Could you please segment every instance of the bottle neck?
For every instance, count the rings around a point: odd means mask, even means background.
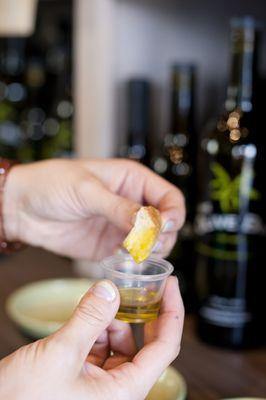
[[[193,128],[193,124],[194,92],[194,71],[192,66],[181,66],[173,68],[172,79],[171,102],[170,129],[170,133],[173,135],[181,134],[190,134]]]
[[[227,97],[225,107],[228,112],[235,110],[236,108],[243,112],[249,112],[253,109],[254,84],[254,80],[256,72],[257,62],[257,48],[256,44],[257,40],[257,34],[254,21],[248,19],[238,20],[238,22],[235,27],[233,22],[231,34],[231,66],[230,79],[227,91]]]
[[[146,146],[149,130],[149,83],[145,80],[131,80],[128,84],[128,121],[127,144],[129,146]]]

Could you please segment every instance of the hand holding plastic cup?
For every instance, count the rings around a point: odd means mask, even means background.
[[[122,254],[105,258],[102,263],[102,267],[104,271],[105,278],[110,280],[118,287],[120,294],[120,306],[116,318],[128,323],[144,323],[156,319],[159,313],[160,305],[166,282],[167,277],[173,272],[173,267],[168,261],[161,259],[152,256],[140,264],[135,263],[131,256],[126,254]]]

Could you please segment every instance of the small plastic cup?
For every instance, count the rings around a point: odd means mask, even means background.
[[[118,287],[120,294],[120,306],[116,318],[129,323],[145,323],[153,320],[157,318],[159,312],[161,300],[165,286],[167,277],[173,272],[173,267],[168,261],[154,257],[151,257],[139,264],[135,263],[131,256],[126,254],[114,255],[103,260],[101,264],[104,271],[105,278],[110,280]]]

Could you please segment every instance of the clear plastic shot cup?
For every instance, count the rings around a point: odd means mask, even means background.
[[[156,319],[158,315],[163,292],[165,287],[167,277],[173,272],[173,267],[168,261],[154,257],[150,257],[140,264],[135,263],[131,256],[126,254],[112,256],[104,259],[101,264],[104,271],[105,278],[110,280],[118,287],[120,294],[120,306],[116,318],[129,323],[144,323]]]

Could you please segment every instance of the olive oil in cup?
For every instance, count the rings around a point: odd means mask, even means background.
[[[135,263],[131,256],[126,254],[114,255],[103,260],[102,265],[104,272],[105,278],[110,280],[117,286],[120,293],[120,306],[116,318],[125,322],[134,323],[145,323],[156,319],[159,313],[160,305],[161,300],[165,286],[167,277],[173,272],[173,266],[167,261],[152,256],[140,264]]]

